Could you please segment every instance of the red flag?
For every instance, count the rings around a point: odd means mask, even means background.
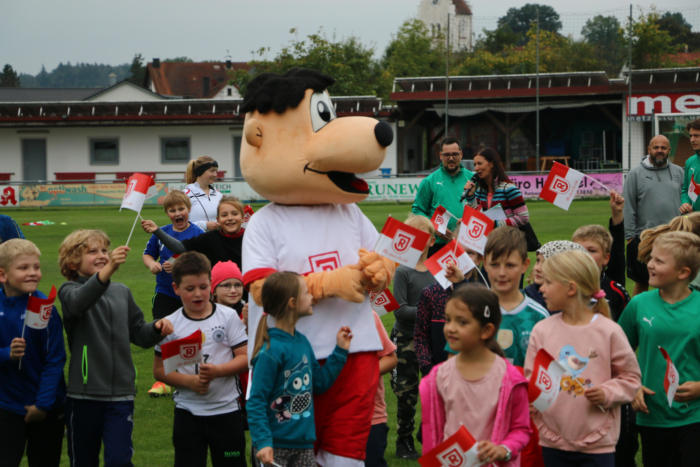
[[[243,219],[241,227],[243,229],[245,229],[249,221],[251,216],[255,213],[253,209],[250,205],[246,205],[244,208]]]
[[[694,204],[700,194],[700,184],[696,183],[694,179],[694,174],[692,174],[688,188],[688,195],[690,199]]]
[[[541,412],[547,410],[555,401],[560,391],[562,377],[565,372],[565,368],[544,349],[540,349],[536,354],[530,379],[528,386],[528,399],[531,404]]]
[[[431,219],[431,221],[436,231],[444,235],[446,232],[449,220],[449,214],[443,206],[438,206],[435,210]]]
[[[389,216],[380,234],[374,249],[376,252],[392,260],[411,268],[415,268],[422,253],[428,243],[430,236],[429,234],[413,227],[407,225]]]
[[[478,460],[477,442],[465,427],[462,424],[459,429],[453,435],[449,437],[418,459],[419,462],[422,467],[469,467],[482,465]]]
[[[483,255],[488,235],[494,228],[494,221],[482,212],[465,205],[458,235],[458,240],[461,245],[469,249],[477,252]]]
[[[565,165],[555,162],[545,182],[539,197],[567,211],[574,198],[584,174]]]
[[[171,341],[161,345],[161,357],[163,361],[164,369],[166,374],[176,370],[178,368],[189,364],[198,363],[201,359],[201,349],[203,336],[200,329],[188,336],[180,339]]]
[[[669,407],[671,407],[673,402],[674,397],[679,386],[679,373],[666,350],[659,345],[659,349],[666,361],[667,365],[664,380],[664,389],[666,394]]]
[[[381,292],[370,292],[369,295],[370,302],[373,309],[380,317],[399,308],[400,306],[389,289],[386,289]]]
[[[24,323],[27,326],[34,329],[43,329],[48,326],[57,292],[55,286],[52,287],[48,298],[40,298],[33,295],[29,297],[26,307],[26,311]]]
[[[140,212],[145,201],[149,193],[149,188],[155,185],[155,182],[152,176],[140,173],[134,173],[127,181],[126,190],[120,209],[126,208],[136,212]]]
[[[441,249],[426,260],[424,264],[433,275],[443,288],[448,288],[451,283],[446,277],[446,268],[448,264],[453,263],[457,265],[458,269],[465,274],[476,267],[474,263],[461,246],[452,240]]]

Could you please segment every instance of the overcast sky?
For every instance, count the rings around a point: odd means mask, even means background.
[[[354,35],[380,55],[403,21],[416,15],[419,0],[109,0],[4,0],[0,17],[0,67],[9,62],[17,72],[37,74],[43,64],[49,72],[61,62],[121,64],[130,63],[135,53],[141,53],[145,59],[186,56],[196,60],[224,60],[228,56],[235,61],[245,61],[254,58],[252,51],[264,47],[272,48],[268,58],[295,37],[301,39],[321,28],[329,38],[343,39]],[[589,0],[582,2],[567,0],[529,0],[529,2],[551,5],[561,16],[564,33],[578,36],[585,20],[597,14],[626,17],[630,3],[616,0]],[[478,35],[484,28],[491,29],[508,8],[529,3],[500,0],[471,0],[474,30]],[[656,1],[669,11],[681,11],[696,31],[700,31],[700,8],[697,1],[685,0]],[[635,1],[635,16],[641,11],[648,11],[653,3],[649,0]],[[296,27],[296,36],[289,32]]]

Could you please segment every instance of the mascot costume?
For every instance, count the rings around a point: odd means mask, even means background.
[[[262,314],[260,294],[264,278],[276,271],[293,271],[303,275],[315,303],[313,316],[301,317],[296,328],[310,340],[317,359],[326,359],[335,347],[336,333],[341,325],[348,325],[354,333],[348,360],[333,387],[315,399],[317,461],[322,465],[363,465],[379,374],[376,352],[382,348],[366,292],[383,290],[390,283],[396,264],[372,251],[378,236],[376,229],[355,203],[366,198],[369,192],[367,183],[354,175],[376,170],[384,160],[386,148],[394,138],[389,124],[367,117],[336,118],[334,107],[326,90],[334,82],[332,78],[311,70],[294,69],[284,75],[261,74],[249,84],[242,109],[246,113],[241,151],[241,170],[248,184],[259,194],[271,201],[252,216],[246,229],[242,250],[244,281],[253,298],[249,304],[249,342],[255,342],[254,334]]]

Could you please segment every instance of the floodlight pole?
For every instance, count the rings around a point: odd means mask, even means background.
[[[539,66],[540,56],[539,43],[540,35],[539,12],[539,7],[537,7],[536,12],[536,149],[536,171],[540,166],[540,85]]]
[[[449,63],[450,41],[450,15],[448,12],[447,16],[446,37],[446,52],[445,75],[445,129],[444,136],[448,138],[449,120],[448,112],[449,100]]]
[[[628,149],[628,164],[627,169],[631,171],[631,126],[630,103],[632,95],[632,32],[633,10],[632,4],[630,4],[629,24],[628,39],[628,85],[627,108]]]

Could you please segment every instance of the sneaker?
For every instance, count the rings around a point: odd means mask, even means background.
[[[396,457],[403,459],[409,459],[414,460],[419,458],[420,454],[416,451],[412,437],[410,438],[398,438],[396,442]]]
[[[160,381],[156,381],[148,391],[149,397],[158,397],[171,395],[172,391],[171,387]]]

